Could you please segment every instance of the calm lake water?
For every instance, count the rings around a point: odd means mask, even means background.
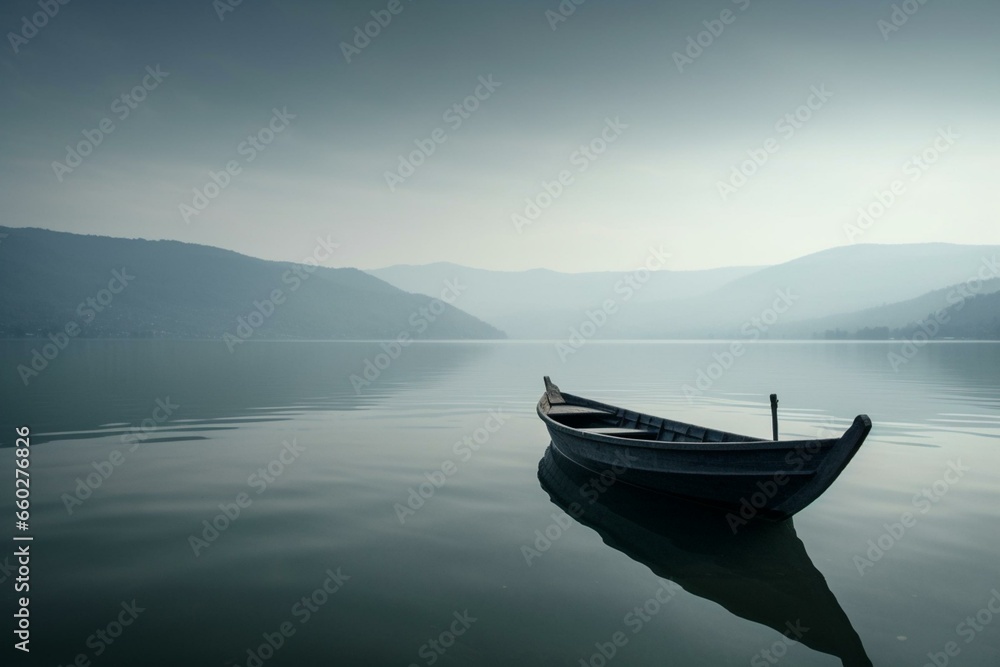
[[[31,664],[128,665],[841,665],[927,665],[997,666],[1000,651],[1000,344],[932,343],[894,370],[887,357],[900,343],[761,343],[723,369],[716,359],[727,343],[589,343],[563,361],[552,342],[429,343],[411,345],[363,386],[350,380],[383,350],[373,343],[247,343],[231,354],[222,342],[74,340],[25,388],[15,369],[39,342],[0,341],[3,375],[2,445],[12,447],[15,424],[31,426]],[[534,411],[545,373],[568,392],[721,429],[770,436],[768,393],[779,393],[782,437],[816,437],[846,428],[857,413],[869,413],[876,426],[867,442],[831,490],[789,522],[731,534],[697,509],[611,486],[575,520],[561,510],[590,478],[547,453],[548,435]],[[11,642],[12,573],[0,568],[6,641]],[[4,448],[0,473],[12,488],[14,451]],[[13,488],[0,492],[2,515],[12,520]],[[7,542],[0,563],[9,569],[14,548]]]

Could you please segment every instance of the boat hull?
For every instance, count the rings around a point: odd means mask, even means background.
[[[595,485],[620,481],[639,488],[692,500],[732,510],[734,524],[760,518],[780,520],[792,516],[812,502],[830,486],[861,446],[871,429],[871,420],[865,415],[858,416],[850,428],[839,438],[788,441],[755,440],[749,437],[706,429],[637,413],[560,392],[555,387],[555,395],[548,391],[538,403],[538,414],[546,424],[553,446],[563,456],[595,474]],[[587,428],[561,420],[557,412],[567,410],[570,405],[585,410],[603,426],[618,424],[646,426],[650,434],[640,439],[633,439],[643,429],[617,428]],[[617,437],[600,431],[630,431],[634,437]],[[675,438],[681,429],[687,434],[685,440],[665,441],[659,438]],[[698,442],[690,433],[704,433]]]

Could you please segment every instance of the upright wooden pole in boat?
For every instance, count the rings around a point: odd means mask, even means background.
[[[778,441],[778,422],[777,413],[778,399],[777,394],[771,394],[770,397],[772,421],[773,440]]]

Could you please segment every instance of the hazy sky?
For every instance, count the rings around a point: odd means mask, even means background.
[[[1000,2],[910,0],[893,15],[893,2],[875,0],[663,2],[585,1],[563,18],[558,1],[417,0],[349,2],[187,0],[167,2],[70,2],[28,28],[39,0],[7,0],[2,7],[0,173],[4,224],[119,236],[172,239],[219,246],[268,259],[299,260],[312,253],[319,235],[341,244],[330,265],[371,268],[400,263],[452,262],[495,269],[627,270],[644,260],[649,246],[665,246],[675,269],[774,263],[849,242],[913,242],[1000,243],[996,182],[1000,127]],[[887,209],[864,230],[844,231],[882,192]],[[419,150],[416,141],[435,148],[410,175],[399,159]],[[344,54],[374,13],[388,24]],[[753,153],[761,163],[744,184],[731,171]],[[215,174],[227,187],[208,186],[212,200],[195,201]],[[526,199],[547,206],[529,221]],[[80,163],[66,151],[82,142]],[[530,222],[516,229],[515,213]],[[924,153],[931,164],[910,161]]]

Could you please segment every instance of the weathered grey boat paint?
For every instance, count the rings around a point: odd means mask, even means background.
[[[873,425],[867,415],[860,415],[840,438],[778,441],[755,438],[652,416],[562,392],[545,376],[546,390],[537,404],[537,412],[549,431],[554,446],[562,455],[593,472],[613,474],[626,484],[740,511],[738,516],[747,519],[759,517],[780,520],[794,515],[815,500],[835,481],[865,440]]]

